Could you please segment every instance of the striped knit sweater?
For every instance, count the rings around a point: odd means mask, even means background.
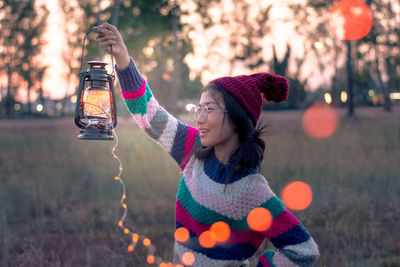
[[[186,252],[190,252],[196,257],[192,266],[249,266],[248,259],[256,253],[266,238],[275,246],[277,250],[267,250],[260,257],[257,266],[311,266],[316,262],[318,255],[317,245],[306,230],[300,223],[284,206],[282,202],[271,190],[267,182],[257,169],[243,170],[235,173],[229,184],[225,188],[225,182],[228,172],[228,167],[219,162],[214,154],[210,160],[204,161],[194,157],[194,147],[201,144],[198,130],[179,121],[159,105],[146,82],[131,59],[130,64],[126,69],[120,69],[116,68],[123,98],[127,107],[139,126],[143,130],[169,153],[178,164],[182,171],[176,202],[176,228],[184,227],[189,230],[190,236],[189,240],[183,243],[176,241],[174,261],[182,264],[181,258]],[[200,245],[199,240],[200,234],[210,229],[211,224],[222,221],[229,225],[231,233],[227,241],[219,243],[210,248],[205,248]],[[271,226],[263,232],[252,231],[247,223],[247,214],[256,207],[262,207],[269,210],[273,218]]]

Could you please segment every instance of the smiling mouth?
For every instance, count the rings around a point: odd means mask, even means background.
[[[200,130],[200,137],[202,137],[206,135],[209,131],[210,130]]]

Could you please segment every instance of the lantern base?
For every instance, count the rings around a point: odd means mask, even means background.
[[[80,134],[78,136],[79,139],[84,140],[106,140],[113,141],[114,139],[114,137],[112,133],[112,130],[102,129],[82,129],[80,132]]]

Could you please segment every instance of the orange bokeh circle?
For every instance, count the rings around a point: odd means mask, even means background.
[[[215,223],[211,226],[210,231],[214,233],[215,234],[215,238],[217,242],[224,242],[229,238],[230,234],[230,228],[228,224],[224,222],[220,221]]]
[[[210,248],[214,246],[216,242],[216,237],[214,233],[210,231],[204,231],[199,237],[199,242],[202,247],[206,248]]]
[[[298,180],[287,185],[284,189],[282,194],[282,198],[285,204],[289,209],[296,210],[303,210],[305,209],[311,204],[312,200],[312,192],[311,187],[307,184]]]
[[[188,240],[190,235],[188,229],[185,228],[185,227],[181,227],[177,229],[176,230],[174,234],[175,239],[179,242],[183,243],[187,241]]]
[[[153,255],[149,255],[148,257],[147,255],[147,263],[152,264],[155,262],[155,259]]]
[[[345,40],[357,40],[362,38],[367,35],[370,31],[372,27],[373,23],[373,15],[371,10],[368,5],[360,0],[341,0],[335,4],[331,10],[331,24],[335,29],[340,39]]]
[[[305,112],[302,119],[302,126],[307,135],[314,138],[326,138],[330,136],[334,133],[337,128],[338,122],[338,117],[336,111],[331,107],[327,105],[323,104],[315,104],[308,108]]]
[[[151,244],[151,240],[149,238],[145,238],[143,241],[143,245],[146,246],[150,246]]]
[[[254,209],[248,214],[247,218],[247,222],[250,228],[255,231],[264,231],[268,229],[271,225],[272,221],[272,216],[270,212],[266,209],[262,207],[259,207]]]
[[[137,243],[139,239],[139,235],[135,233],[136,234],[132,234],[132,242]]]
[[[190,252],[187,252],[183,254],[181,258],[183,264],[188,265],[186,266],[190,266],[194,264],[195,260],[195,256],[194,254]]]

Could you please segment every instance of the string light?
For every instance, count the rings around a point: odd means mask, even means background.
[[[139,235],[137,234],[133,234],[132,237],[132,242],[137,243],[139,239]]]
[[[161,257],[155,257],[153,253],[155,249],[150,239],[144,236],[141,236],[137,233],[133,233],[123,225],[127,215],[128,207],[125,201],[127,197],[126,194],[126,188],[121,176],[123,170],[122,163],[118,156],[115,153],[118,143],[118,137],[114,128],[112,131],[116,142],[111,151],[113,156],[119,163],[119,174],[113,178],[122,185],[122,191],[123,191],[120,202],[123,209],[123,213],[117,224],[122,230],[124,234],[128,235],[131,234],[131,243],[127,248],[128,252],[133,252],[141,239],[144,247],[148,248],[148,253],[146,258],[146,262],[151,265],[155,264],[160,267],[171,266],[178,267],[189,266],[193,265],[196,259],[195,255],[191,252],[187,252],[181,255],[181,263],[172,264],[172,263],[163,261]],[[216,222],[209,228],[211,229],[200,234],[199,239],[200,245],[205,248],[211,248],[215,246],[217,242],[225,242],[230,237],[231,231],[229,225],[224,222]],[[257,209],[254,209],[249,215],[247,219],[250,228],[257,231],[265,231],[270,226],[272,217],[266,209],[261,208]],[[183,243],[188,241],[190,237],[188,229],[184,227],[180,227],[175,231],[174,236],[176,241]]]
[[[148,263],[150,264],[154,264],[155,260],[154,256],[152,255],[148,255],[147,260]]]
[[[121,176],[123,169],[122,163],[118,156],[115,153],[119,143],[118,137],[113,125],[111,122],[111,130],[114,137],[115,143],[111,150],[111,153],[114,159],[118,161],[119,165],[118,169],[119,171],[118,175],[114,176],[114,180],[119,182],[122,187],[122,195],[120,201],[123,211],[121,218],[117,221],[117,226],[122,230],[124,234],[131,236],[131,244],[129,244],[127,248],[128,252],[133,252],[136,246],[142,238],[143,245],[149,250],[146,259],[148,264],[158,264],[161,266],[169,266],[183,267],[183,265],[179,263],[174,265],[170,262],[165,263],[160,257],[155,257],[154,252],[155,248],[150,239],[133,232],[128,228],[123,225],[126,218],[128,210],[128,205],[124,202],[127,198],[126,193],[126,188]],[[107,120],[111,120],[111,118],[108,92],[104,93],[103,91],[98,92],[93,90],[90,95],[84,95],[84,99],[83,103],[85,108],[86,115],[94,115],[102,117]],[[96,26],[86,33],[83,41],[81,62],[79,72],[80,74],[83,63],[84,47],[86,38],[89,33],[96,30]],[[111,56],[112,64],[112,74],[113,82],[115,77],[114,62],[114,58]],[[186,256],[190,264],[191,259],[194,263],[194,254],[192,259],[191,254]],[[76,102],[76,95],[75,98],[71,98],[71,102]],[[112,45],[111,47],[111,55],[112,55]],[[89,123],[86,127],[90,127]]]
[[[130,235],[131,239],[131,244],[129,244],[127,248],[128,252],[133,252],[138,244],[140,240],[144,247],[146,247],[148,251],[146,261],[149,265],[156,264],[159,266],[170,266],[183,267],[183,265],[179,263],[175,265],[169,262],[164,262],[160,257],[156,257],[153,255],[155,248],[150,239],[137,233],[133,233],[130,229],[124,226],[124,222],[126,218],[128,210],[128,206],[125,202],[127,198],[126,193],[126,187],[121,177],[123,169],[122,163],[118,156],[115,153],[119,143],[118,137],[115,129],[112,130],[115,140],[115,144],[111,150],[114,159],[118,161],[119,165],[118,169],[119,171],[118,175],[114,177],[114,180],[119,182],[122,186],[122,195],[120,201],[120,203],[123,209],[123,213],[117,224],[121,229],[125,235]],[[187,254],[182,260],[186,260],[186,263],[181,262],[186,265],[192,265],[187,263],[194,262],[194,255]],[[187,240],[189,237],[189,233],[187,229],[182,230],[188,232],[183,234],[183,238]]]

